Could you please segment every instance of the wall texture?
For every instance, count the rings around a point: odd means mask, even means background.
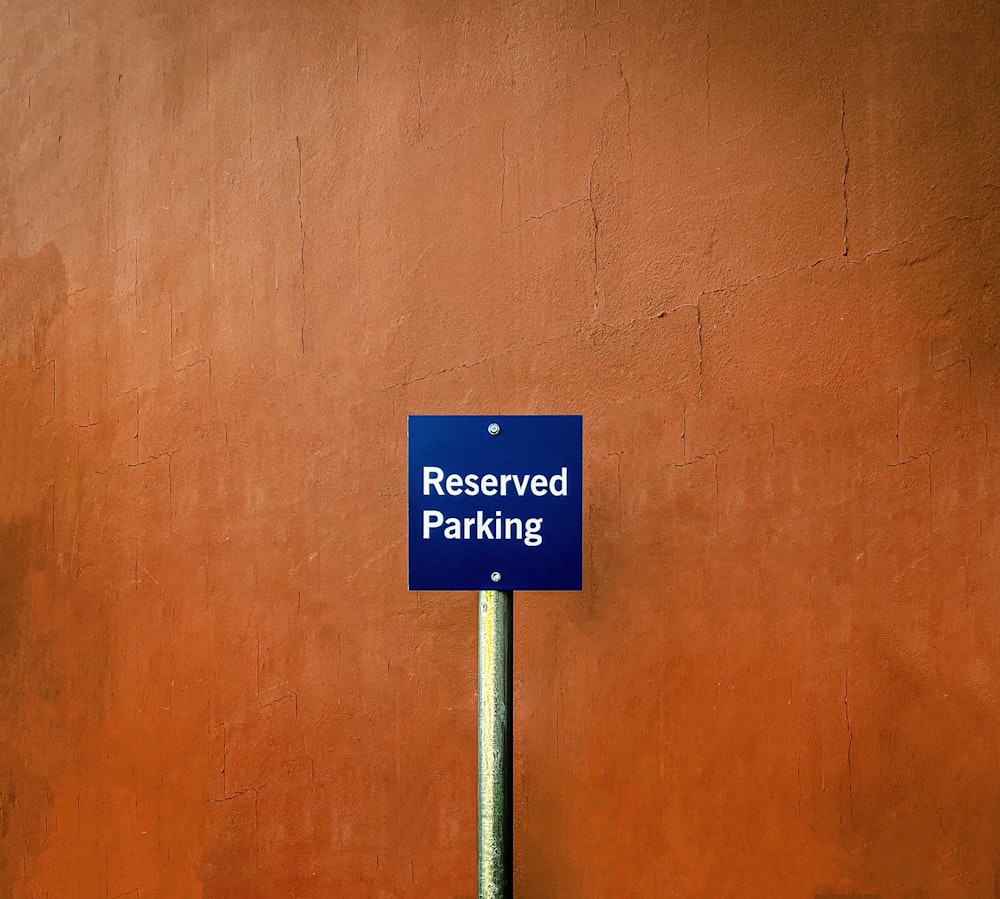
[[[1000,309],[1000,6],[990,0],[682,2],[179,2],[0,0],[0,899],[466,897],[475,893],[475,598],[405,590],[405,422],[407,413],[581,413],[585,416],[586,570],[582,594],[519,594],[516,621],[516,884],[520,899],[643,897],[994,899],[1000,895]]]

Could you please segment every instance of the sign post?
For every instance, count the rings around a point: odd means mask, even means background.
[[[480,899],[509,899],[513,892],[513,794],[512,786],[513,738],[513,672],[512,657],[513,591],[483,590],[479,594],[478,743],[478,882]]]
[[[408,455],[409,585],[410,590],[475,590],[479,593],[478,742],[478,887],[480,899],[511,899],[513,891],[513,808],[512,785],[513,733],[513,590],[582,590],[582,418],[578,416],[409,416]]]

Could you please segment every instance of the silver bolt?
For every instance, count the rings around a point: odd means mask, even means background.
[[[491,573],[491,579],[495,584],[501,580],[501,574],[498,570]]]
[[[494,422],[489,424],[487,429],[489,434],[492,436],[497,436],[500,432],[500,427],[498,423]]]

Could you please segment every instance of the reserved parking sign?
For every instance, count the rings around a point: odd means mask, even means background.
[[[582,590],[582,416],[409,416],[408,425],[409,589],[414,590]]]

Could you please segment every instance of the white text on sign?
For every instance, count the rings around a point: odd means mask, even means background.
[[[439,466],[423,466],[423,495],[428,496],[508,496],[567,497],[568,472],[565,466],[556,474],[467,474],[447,473]],[[542,545],[542,517],[522,518],[504,515],[500,510],[488,515],[480,510],[474,516],[460,517],[446,517],[441,511],[428,509],[423,511],[423,539],[430,539],[438,532],[446,540],[518,540],[530,547]]]
[[[424,466],[423,471],[423,494],[430,497],[432,488],[440,496],[448,495],[455,496],[465,495],[504,496],[512,495],[525,496],[529,491],[536,496],[567,496],[567,468],[563,467],[560,473],[549,476],[538,474],[533,475],[495,474],[446,474],[440,467]]]

